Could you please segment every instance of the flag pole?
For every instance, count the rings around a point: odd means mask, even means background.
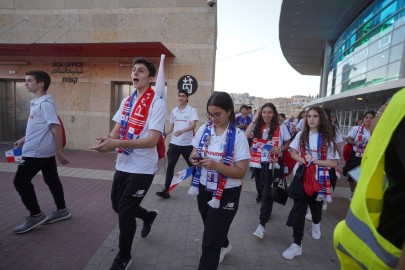
[[[154,90],[157,95],[164,100],[165,103],[167,103],[166,96],[166,86],[164,68],[164,63],[165,55],[161,53],[161,57],[159,65],[157,77],[155,85]],[[166,154],[163,158],[163,162],[164,172],[166,172]],[[164,129],[165,131],[165,126]]]

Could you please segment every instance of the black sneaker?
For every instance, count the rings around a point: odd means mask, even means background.
[[[129,269],[130,266],[132,262],[132,259],[124,259],[119,257],[119,255],[117,255],[110,269],[111,270],[125,270]]]
[[[150,233],[152,225],[158,213],[157,209],[150,212],[153,215],[151,220],[147,223],[145,222],[143,223],[143,227],[141,233],[141,237],[144,238]]]
[[[164,190],[156,192],[156,195],[162,198],[166,199],[170,198],[170,195],[167,191]]]

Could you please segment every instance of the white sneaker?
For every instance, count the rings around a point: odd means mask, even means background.
[[[256,230],[253,234],[254,235],[261,239],[263,239],[264,235],[265,229],[262,225],[259,224]]]
[[[312,223],[312,227],[311,234],[313,239],[318,240],[321,238],[320,223],[316,224]]]
[[[223,258],[231,251],[232,247],[231,243],[229,242],[228,246],[224,248],[222,246],[219,260],[219,264],[220,263],[225,259]]]
[[[305,216],[305,219],[311,221],[312,221],[312,216],[311,212],[309,208],[307,208],[307,212]]]
[[[322,210],[327,210],[328,206],[326,201],[324,201],[322,206]]]
[[[326,195],[325,200],[327,203],[332,203],[332,196],[330,195]]]
[[[301,246],[297,245],[298,244],[293,243],[289,248],[282,253],[282,257],[289,260],[293,259],[297,256],[302,255],[302,243]]]

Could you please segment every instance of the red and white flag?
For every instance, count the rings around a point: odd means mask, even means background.
[[[12,163],[19,162],[21,160],[22,156],[22,149],[20,148],[16,148],[6,151],[5,152],[6,159],[8,163]]]

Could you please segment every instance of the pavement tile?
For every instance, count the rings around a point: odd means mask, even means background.
[[[69,220],[41,227],[22,235],[16,235],[12,232],[13,228],[21,222],[27,213],[12,183],[16,165],[4,163],[4,157],[0,158],[0,204],[4,207],[0,213],[0,270],[74,269],[97,270],[109,269],[118,249],[118,234],[117,217],[111,208],[110,197],[111,180],[114,173],[115,153],[101,154],[88,151],[78,151],[68,150],[67,155],[71,161],[68,166],[60,166],[59,170],[64,187],[67,205],[74,216]],[[252,234],[257,227],[260,205],[255,203],[256,192],[253,179],[246,175],[238,212],[230,229],[229,236],[233,248],[218,269],[278,269],[339,269],[339,263],[333,248],[333,230],[339,220],[345,216],[349,203],[345,197],[347,193],[346,183],[342,181],[338,182],[337,192],[333,194],[333,202],[323,214],[323,219],[321,223],[322,239],[317,241],[311,238],[309,231],[312,222],[307,222],[303,242],[303,255],[291,261],[282,258],[281,253],[292,243],[292,229],[284,225],[292,204],[290,199],[285,207],[274,203],[272,217],[266,227],[265,239],[260,240]],[[187,195],[189,180],[181,184],[171,192],[172,198],[164,200],[155,196],[155,192],[160,190],[164,182],[164,163],[160,160],[160,168],[142,205],[149,210],[157,209],[159,214],[148,237],[143,240],[140,236],[141,221],[138,222],[138,227],[133,244],[133,264],[130,269],[196,269],[201,253],[201,243],[203,228],[195,197]],[[43,183],[42,176],[38,174],[33,181],[42,210],[49,215],[54,209],[54,203],[47,186]],[[178,162],[177,171],[185,168],[185,161]]]

